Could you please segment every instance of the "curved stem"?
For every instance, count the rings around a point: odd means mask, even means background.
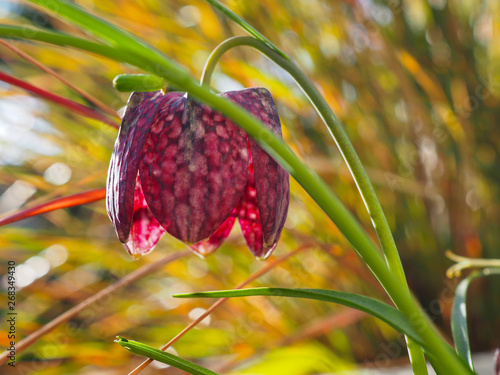
[[[289,59],[288,55],[281,50],[276,46],[260,32],[249,24],[228,8],[224,6],[216,0],[205,0],[213,7],[223,14],[225,16],[232,20],[236,23],[243,29],[255,38],[263,42],[272,49],[286,59]]]
[[[219,45],[210,56],[205,66],[201,81],[202,85],[209,85],[212,74],[216,64],[220,58],[225,52],[234,47],[244,45],[255,48],[290,74],[304,92],[328,128],[348,166],[359,190],[378,236],[390,270],[406,285],[405,275],[395,243],[385,215],[369,178],[353,146],[344,130],[342,125],[318,90],[297,65],[290,59],[285,59],[261,41],[251,37],[235,37],[227,40]]]
[[[290,74],[306,95],[328,128],[349,168],[370,216],[374,227],[377,234],[390,271],[396,276],[402,287],[409,291],[399,254],[384,212],[369,178],[353,146],[344,130],[342,125],[335,115],[326,101],[314,85],[296,64],[289,58],[277,53],[265,43],[252,37],[235,37],[227,40],[219,45],[211,54],[205,66],[200,84],[209,86],[212,74],[219,59],[225,52],[234,47],[244,45],[252,47],[256,49]],[[423,353],[411,339],[407,338],[409,353],[412,365],[416,374],[428,374]]]

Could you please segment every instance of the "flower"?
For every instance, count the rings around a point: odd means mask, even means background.
[[[106,200],[108,213],[120,240],[131,255],[142,255],[152,250],[165,231],[189,245],[197,253],[204,256],[216,250],[229,234],[236,219],[238,219],[246,244],[257,258],[266,258],[275,248],[285,222],[289,203],[289,174],[241,129],[220,113],[182,93],[172,92],[165,94],[158,92],[134,92],[129,99],[112,156],[108,175]],[[281,138],[281,125],[275,104],[269,92],[262,88],[252,88],[223,93],[221,95],[246,109]]]

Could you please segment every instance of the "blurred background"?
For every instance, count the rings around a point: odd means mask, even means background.
[[[494,0],[407,0],[371,1],[268,0],[264,1],[222,1],[291,56],[313,80],[342,121],[377,190],[397,242],[411,288],[445,336],[450,337],[449,323],[453,291],[458,281],[446,279],[445,271],[453,263],[444,256],[446,249],[467,257],[500,258],[500,175],[498,171],[500,136],[500,52],[499,35],[500,3]],[[142,361],[112,342],[117,334],[160,347],[207,309],[214,300],[174,299],[172,293],[232,288],[266,265],[298,248],[297,252],[249,285],[254,286],[333,288],[388,300],[365,266],[320,209],[295,182],[291,181],[291,205],[283,236],[272,257],[266,263],[253,260],[236,225],[227,242],[214,254],[204,260],[190,254],[163,266],[87,308],[17,356],[16,374],[125,374]],[[408,362],[401,336],[385,324],[356,311],[331,304],[303,300],[257,297],[230,300],[173,346],[173,352],[225,374],[318,374],[403,364]],[[18,341],[77,304],[139,268],[186,249],[183,244],[166,235],[153,253],[134,261],[116,238],[102,201],[53,212],[0,228],[0,257],[4,276],[9,259],[17,262],[17,335]],[[116,130],[97,121],[87,119],[7,84],[0,82],[0,212],[3,216],[62,196],[104,187]],[[223,91],[255,86],[268,87],[278,104],[285,140],[310,167],[319,172],[376,240],[363,203],[335,144],[306,98],[286,73],[246,46],[227,52],[212,79],[213,88]],[[201,0],[77,0],[78,4],[147,40],[198,77],[211,50],[228,37],[245,33]],[[128,95],[114,90],[111,83],[116,74],[140,72],[133,67],[71,49],[16,41],[16,46],[117,111],[125,105]],[[500,344],[500,281],[494,278],[473,283],[468,304],[471,345],[474,352],[490,351]],[[0,45],[0,69],[23,80],[86,105],[93,106],[62,83]],[[20,1],[0,0],[1,23],[47,28],[83,36],[81,31]],[[143,374],[180,373],[154,363]],[[0,346],[7,347],[7,326],[1,323]],[[2,296],[6,295],[5,277],[1,280]]]

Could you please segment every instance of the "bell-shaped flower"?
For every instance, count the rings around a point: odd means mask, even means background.
[[[163,93],[159,91],[133,93],[129,99],[111,160],[107,184],[107,210],[119,238],[132,255],[142,255],[152,250],[165,231],[189,245],[199,254],[206,255],[216,250],[229,234],[234,223],[238,219],[245,240],[252,253],[259,258],[266,258],[276,246],[286,219],[289,202],[289,174],[241,129],[219,112],[198,102],[189,96],[178,92]],[[281,138],[281,126],[275,104],[269,92],[261,87],[219,94],[248,111]]]

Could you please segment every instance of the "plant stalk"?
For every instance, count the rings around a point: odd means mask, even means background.
[[[211,77],[217,63],[223,54],[232,48],[243,45],[253,47],[290,74],[308,98],[315,109],[326,125],[337,145],[351,173],[371,219],[374,228],[377,234],[390,271],[396,276],[402,287],[407,289],[408,295],[410,293],[398,251],[384,212],[369,178],[353,146],[339,121],[323,97],[314,85],[298,66],[289,58],[278,53],[262,41],[251,37],[233,37],[220,44],[212,53],[207,61],[201,80],[202,85],[209,86]],[[413,370],[415,375],[427,375],[427,369],[423,353],[419,346],[406,336],[409,355]]]

